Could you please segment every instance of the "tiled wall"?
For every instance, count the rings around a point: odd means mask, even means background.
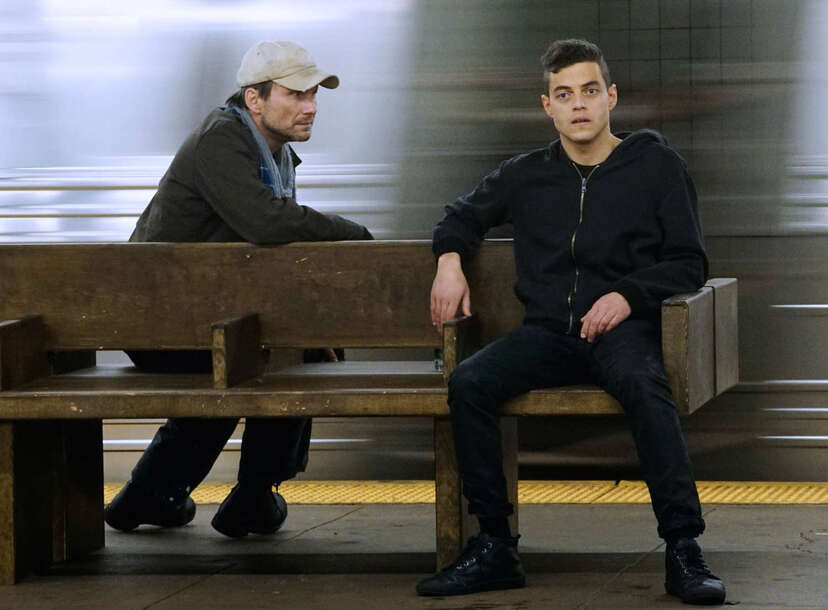
[[[401,232],[423,237],[446,201],[474,185],[498,160],[544,144],[557,136],[540,108],[541,70],[538,59],[550,41],[558,38],[583,37],[601,45],[619,91],[619,104],[611,119],[614,132],[647,127],[661,130],[689,161],[700,191],[708,230],[718,235],[744,230],[743,215],[748,208],[761,231],[775,230],[779,190],[790,156],[791,95],[798,73],[799,39],[808,0],[512,0],[504,2],[429,2],[422,4],[409,107],[413,110],[403,178],[403,205],[413,212],[401,215]],[[428,174],[432,190],[424,194],[419,181]]]

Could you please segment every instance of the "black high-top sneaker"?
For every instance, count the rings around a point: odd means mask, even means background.
[[[725,587],[721,580],[711,572],[706,564],[701,549],[694,538],[681,538],[672,543],[667,542],[666,555],[666,571],[665,586],[666,592],[681,599],[684,603],[702,605],[719,605],[724,603],[726,595]]]
[[[197,506],[189,496],[181,499],[163,497],[130,481],[119,492],[110,504],[104,508],[104,521],[115,529],[123,531],[132,531],[140,525],[145,524],[167,527],[177,527],[185,525],[194,519]]]
[[[250,533],[261,534],[271,534],[276,532],[281,526],[285,520],[288,512],[285,500],[279,493],[273,492],[270,486],[247,486],[238,483],[223,501],[211,522],[214,529],[229,537],[238,538],[243,537]]]
[[[455,561],[434,575],[420,582],[415,589],[420,596],[445,596],[466,594],[483,591],[525,587],[525,577],[517,551],[517,543],[519,536],[504,538],[496,538],[484,532],[470,539]]]

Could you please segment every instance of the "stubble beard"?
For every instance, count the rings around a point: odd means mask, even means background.
[[[306,132],[301,132],[297,130],[284,130],[276,128],[264,121],[264,126],[272,136],[284,143],[289,142],[303,142],[309,140],[311,135],[312,127]]]

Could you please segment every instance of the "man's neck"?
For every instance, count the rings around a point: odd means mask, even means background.
[[[285,141],[274,134],[263,125],[262,119],[261,115],[255,115],[251,113],[251,117],[257,128],[264,138],[272,154],[275,155],[279,153]]]
[[[621,141],[621,139],[616,137],[607,129],[596,138],[588,143],[578,143],[565,138],[561,138],[562,145],[568,157],[573,161],[578,164],[586,166],[593,166],[602,163],[608,157]]]

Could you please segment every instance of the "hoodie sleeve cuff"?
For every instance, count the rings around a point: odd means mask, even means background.
[[[468,256],[468,250],[464,242],[458,238],[450,237],[445,237],[438,240],[433,241],[432,248],[436,260],[443,254],[450,252],[457,252],[461,258],[461,262],[465,264]]]
[[[639,287],[629,280],[620,280],[614,287],[614,291],[619,293],[625,298],[629,305],[631,310],[631,317],[636,317],[648,313],[650,308],[644,295]]]

